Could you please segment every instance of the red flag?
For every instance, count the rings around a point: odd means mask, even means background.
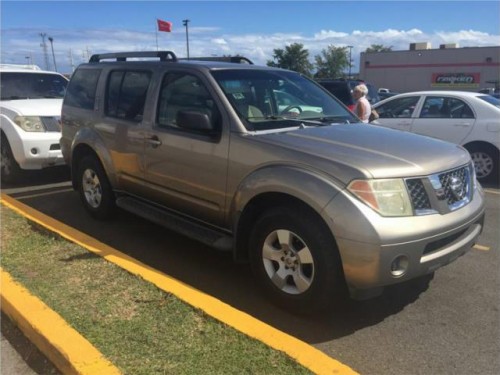
[[[171,32],[172,27],[172,23],[167,21],[162,21],[164,20],[157,19],[158,29],[158,31],[169,32]]]

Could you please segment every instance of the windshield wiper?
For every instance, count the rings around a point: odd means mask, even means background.
[[[301,119],[304,121],[318,121],[324,124],[340,123],[344,123],[349,124],[351,123],[347,117],[343,116],[321,116],[323,117],[305,118]]]

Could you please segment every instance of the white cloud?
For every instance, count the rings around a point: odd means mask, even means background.
[[[294,43],[302,43],[309,51],[311,60],[325,48],[331,45],[339,47],[353,45],[352,54],[356,70],[360,53],[373,44],[381,44],[391,47],[395,50],[406,50],[412,42],[430,42],[435,49],[442,43],[458,43],[461,47],[499,45],[500,36],[473,30],[462,30],[450,32],[439,31],[432,33],[426,33],[416,28],[405,30],[390,29],[375,31],[367,31],[355,30],[350,33],[333,30],[322,30],[309,35],[303,33],[245,34],[223,34],[218,27],[191,27],[189,31],[190,56],[207,56],[227,54],[242,54],[253,60],[258,64],[264,64],[272,58],[273,50]],[[54,50],[59,70],[70,71],[70,48],[75,66],[86,60],[89,54],[122,51],[147,50],[156,50],[158,41],[158,48],[172,50],[180,57],[186,56],[185,30],[181,27],[176,27],[172,33],[157,32],[137,32],[129,30],[119,29],[69,30],[52,29],[44,31],[54,38]],[[33,56],[34,62],[44,68],[44,59],[39,30],[31,29],[4,29],[1,35],[1,60],[6,63],[26,63],[26,56]],[[49,42],[47,40],[48,51],[51,55]],[[52,62],[52,56],[48,59]]]

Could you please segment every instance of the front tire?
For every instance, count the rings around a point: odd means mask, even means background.
[[[1,180],[10,183],[17,182],[22,179],[23,175],[23,171],[17,162],[14,157],[9,143],[7,139],[2,134],[1,143],[1,153],[0,157],[1,167]]]
[[[98,219],[106,219],[112,217],[116,209],[115,202],[115,197],[112,189],[103,167],[98,159],[94,156],[89,155],[83,158],[79,164],[78,169],[78,185],[80,197],[86,210],[94,217]]]
[[[263,214],[256,222],[250,241],[250,259],[253,272],[259,284],[269,298],[279,306],[297,313],[314,313],[321,310],[329,309],[338,298],[345,295],[346,288],[341,266],[340,257],[333,238],[323,221],[315,214],[309,210],[299,207],[279,207],[270,210]]]

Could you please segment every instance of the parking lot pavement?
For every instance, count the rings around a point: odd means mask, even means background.
[[[0,373],[3,375],[56,375],[61,374],[44,355],[39,351],[37,347],[28,340],[24,335],[11,321],[7,316],[1,313],[1,342]]]
[[[46,188],[41,185],[30,191],[26,186],[3,190],[26,204],[71,226],[180,281],[238,308],[279,329],[310,344],[361,373],[380,374],[500,374],[500,335],[499,256],[500,196],[498,186],[486,186],[486,224],[477,246],[455,262],[437,271],[433,276],[388,288],[383,296],[369,301],[346,303],[329,316],[314,320],[295,316],[277,308],[264,299],[255,288],[249,266],[234,264],[230,256],[216,252],[187,238],[167,231],[132,215],[124,214],[114,221],[104,224],[90,219],[82,208],[77,194],[68,185]]]
[[[3,333],[1,336],[1,355],[0,359],[1,367],[1,371],[2,375],[34,375],[36,374],[26,363],[12,346],[7,339],[4,338]]]

